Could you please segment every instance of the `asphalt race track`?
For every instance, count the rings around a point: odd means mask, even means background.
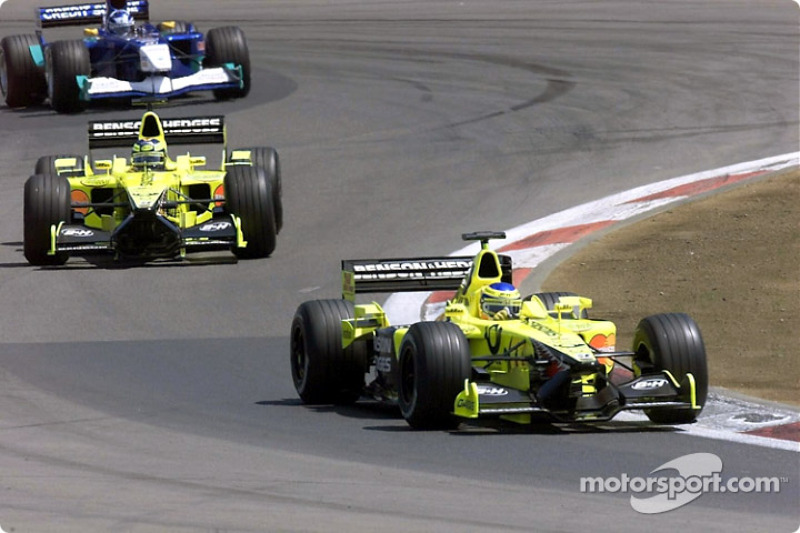
[[[285,225],[272,258],[235,263],[227,253],[137,266],[75,258],[59,269],[31,268],[22,255],[22,187],[39,155],[86,152],[86,121],[136,117],[138,110],[97,107],[81,115],[59,116],[46,107],[13,111],[0,106],[0,293],[4,306],[0,330],[0,526],[7,531],[427,531],[676,531],[794,531],[800,523],[800,454],[689,436],[677,429],[621,422],[598,428],[544,426],[533,430],[467,427],[455,433],[411,431],[393,410],[368,403],[346,408],[302,406],[290,381],[287,334],[295,307],[306,299],[338,297],[340,258],[440,255],[462,247],[461,232],[508,228],[636,185],[798,150],[798,5],[789,0],[702,0],[556,2],[503,0],[153,1],[152,19],[192,19],[204,30],[232,23],[245,29],[254,65],[253,92],[245,100],[217,103],[206,95],[181,99],[161,115],[226,114],[230,146],[272,145],[282,156]],[[583,494],[581,477],[646,476],[669,460],[699,452],[718,455],[724,466],[723,477],[778,477],[778,493],[706,493],[694,502],[667,513],[647,515],[632,510],[629,493]],[[0,36],[33,31],[32,3],[9,0],[0,7]]]

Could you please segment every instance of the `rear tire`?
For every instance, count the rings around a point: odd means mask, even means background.
[[[280,232],[283,226],[282,185],[280,163],[277,151],[271,147],[252,147],[250,148],[242,148],[238,150],[247,150],[251,152],[251,160],[253,165],[262,167],[265,171],[272,184],[272,196],[276,225],[276,233]]]
[[[86,102],[81,99],[81,91],[77,80],[77,76],[89,76],[91,67],[89,52],[82,40],[76,40],[70,41],[55,41],[46,48],[47,58],[46,62],[48,87],[48,94],[53,109],[59,113],[77,113],[83,111],[86,107]]]
[[[295,388],[303,402],[307,404],[352,404],[359,398],[363,390],[368,366],[366,344],[360,340],[345,349],[342,348],[342,320],[353,318],[354,314],[353,303],[343,300],[315,300],[305,302],[298,307],[292,322],[290,340],[290,361],[292,376]]]
[[[46,265],[60,265],[65,263],[68,257],[64,252],[54,255],[46,254],[50,250],[51,238],[50,233],[51,225],[70,221],[70,186],[66,177],[48,174],[40,175],[30,176],[24,186],[24,255],[30,264],[39,266]]]
[[[239,88],[214,90],[214,95],[219,100],[246,97],[250,90],[251,78],[250,57],[245,35],[239,27],[229,26],[210,29],[206,36],[206,55],[203,67],[220,67],[226,63],[231,63],[242,66],[242,86]]]
[[[247,246],[243,248],[233,247],[233,252],[238,258],[249,259],[267,257],[273,252],[276,246],[276,226],[272,195],[273,186],[263,168],[251,166],[230,166],[224,179],[224,186],[226,205],[228,212],[240,218],[244,237],[247,242]]]
[[[708,389],[708,375],[705,346],[699,328],[692,318],[683,313],[667,313],[649,316],[640,321],[634,333],[633,350],[636,354],[634,363],[640,370],[650,368],[657,371],[664,370],[669,371],[680,383],[688,372],[695,378],[697,404],[702,408],[706,401]],[[693,423],[700,411],[690,410],[670,410],[649,409],[644,412],[654,423],[673,424]]]
[[[0,42],[0,90],[8,107],[15,108],[41,104],[47,96],[47,86],[43,68],[37,66],[31,54],[30,47],[40,45],[35,35],[11,35],[3,38]]]
[[[455,400],[459,392],[463,390],[465,380],[470,377],[471,367],[471,354],[466,337],[458,326],[449,322],[422,322],[411,325],[401,344],[399,360],[400,378],[398,397],[401,413],[411,427],[418,429],[452,429],[457,427],[461,421],[453,413]]]

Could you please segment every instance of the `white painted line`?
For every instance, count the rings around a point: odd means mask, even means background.
[[[700,426],[690,426],[684,429],[683,433],[690,436],[701,437],[716,440],[723,440],[738,443],[752,445],[800,453],[800,443],[791,441],[734,432],[729,430],[720,430],[712,429]],[[678,426],[682,428],[685,426]]]

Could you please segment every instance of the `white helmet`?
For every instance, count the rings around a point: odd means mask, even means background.
[[[134,21],[131,15],[126,10],[115,10],[109,14],[107,21],[107,27],[110,32],[116,35],[123,36],[128,35],[131,31],[134,25]]]

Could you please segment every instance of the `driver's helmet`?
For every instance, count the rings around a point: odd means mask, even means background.
[[[480,309],[481,317],[485,319],[507,319],[516,318],[519,314],[522,303],[520,292],[512,284],[505,282],[496,282],[483,288],[481,292],[480,301]]]
[[[159,170],[164,168],[167,156],[166,147],[165,143],[156,138],[151,139],[140,139],[133,145],[131,159],[131,165],[135,168],[147,168]]]
[[[124,36],[130,34],[134,26],[134,21],[132,16],[125,10],[115,10],[110,13],[107,19],[107,28],[113,35]]]

